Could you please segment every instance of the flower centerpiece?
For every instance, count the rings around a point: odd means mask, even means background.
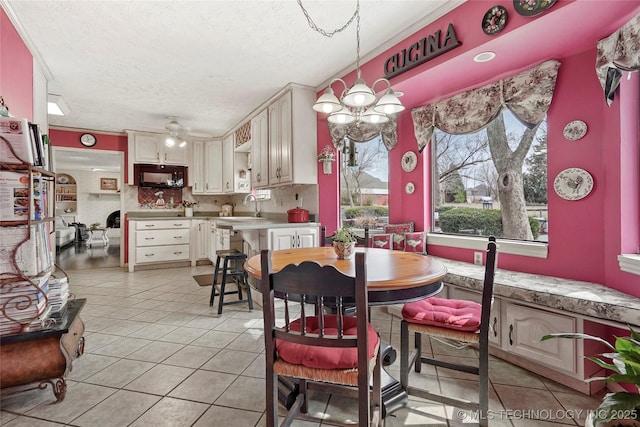
[[[352,257],[357,240],[355,235],[347,228],[343,227],[335,231],[332,237],[333,243],[333,247],[339,259],[349,259]]]
[[[616,337],[615,346],[600,337],[579,333],[561,333],[544,335],[542,341],[553,338],[587,339],[599,342],[607,347],[611,352],[600,354],[596,357],[587,357],[599,366],[615,372],[608,376],[592,378],[587,381],[601,380],[607,382],[625,384],[635,386],[635,392],[623,391],[608,393],[604,396],[598,408],[591,412],[585,425],[613,427],[622,426],[640,426],[640,334],[631,328],[629,337]]]

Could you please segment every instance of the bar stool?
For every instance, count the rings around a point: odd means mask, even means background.
[[[216,264],[214,273],[212,290],[210,300],[210,306],[213,306],[215,296],[219,296],[218,307],[218,315],[222,315],[223,306],[248,302],[249,311],[253,311],[253,303],[251,294],[248,283],[248,273],[244,270],[243,265],[247,258],[247,255],[235,249],[230,250],[220,250],[216,251]],[[237,287],[237,291],[226,291],[227,280],[234,280]],[[238,301],[230,301],[224,302],[224,296],[237,293],[238,297]],[[220,285],[220,291],[217,293],[217,287],[218,277],[221,267],[222,260],[222,279]],[[242,289],[244,287],[247,294],[247,298],[243,300]]]

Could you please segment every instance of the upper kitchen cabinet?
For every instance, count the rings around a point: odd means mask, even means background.
[[[188,149],[186,145],[181,146],[179,144],[169,147],[165,143],[165,135],[154,133],[148,133],[132,131],[127,131],[128,137],[128,184],[134,185],[134,164],[145,164],[168,165],[188,166]]]
[[[317,184],[317,162],[316,157],[317,123],[317,113],[311,108],[316,99],[315,89],[291,84],[289,90],[275,100],[269,107],[269,186],[276,186],[282,184]]]
[[[203,188],[203,192],[199,194],[223,194],[223,176],[222,153],[222,139],[214,139],[216,140],[204,141],[204,156],[200,156],[200,162],[202,162]]]
[[[251,120],[251,160],[250,164],[251,168],[251,183],[253,188],[261,188],[269,186],[268,173],[269,160],[268,153],[269,134],[268,113],[266,107]]]
[[[134,163],[188,166],[188,151],[186,145],[176,144],[172,146],[166,146],[165,135],[161,134],[134,132],[128,132],[128,152]]]

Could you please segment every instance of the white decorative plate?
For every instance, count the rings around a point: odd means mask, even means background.
[[[575,141],[581,139],[587,132],[587,127],[586,123],[580,120],[575,120],[568,123],[565,127],[563,131],[564,137],[568,140]]]
[[[60,175],[57,180],[59,184],[67,184],[69,183],[69,179],[68,176],[64,175]]]
[[[413,194],[415,190],[415,187],[413,183],[411,182],[410,182],[406,184],[405,188],[405,192],[408,194]]]
[[[579,168],[569,168],[560,172],[556,177],[554,181],[554,190],[560,197],[566,200],[578,200],[584,198],[592,191],[594,182],[592,177],[586,170]]]
[[[414,170],[417,165],[417,155],[412,151],[408,151],[404,153],[404,154],[401,161],[402,169],[407,172],[410,172]]]

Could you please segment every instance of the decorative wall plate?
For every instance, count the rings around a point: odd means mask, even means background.
[[[581,139],[587,132],[587,127],[586,123],[580,120],[575,120],[568,123],[564,128],[563,133],[564,137],[568,140],[575,141]]]
[[[417,155],[412,151],[408,151],[406,152],[405,152],[402,158],[401,163],[402,169],[406,172],[410,172],[414,170],[417,165]]]
[[[594,182],[592,177],[586,170],[579,168],[569,168],[560,172],[556,177],[554,181],[554,190],[560,197],[566,200],[578,200],[584,198],[592,191]]]
[[[498,33],[503,30],[506,25],[508,16],[507,11],[503,6],[497,5],[488,10],[485,14],[482,21],[482,29],[485,34],[490,35],[494,35]]]
[[[67,184],[69,183],[69,179],[68,176],[64,175],[60,175],[57,179],[58,183],[61,184]]]
[[[405,189],[406,194],[413,194],[415,190],[415,185],[411,182],[410,182],[406,184]]]
[[[517,13],[523,16],[534,16],[539,14],[545,11],[555,4],[557,0],[513,0],[514,6]]]

